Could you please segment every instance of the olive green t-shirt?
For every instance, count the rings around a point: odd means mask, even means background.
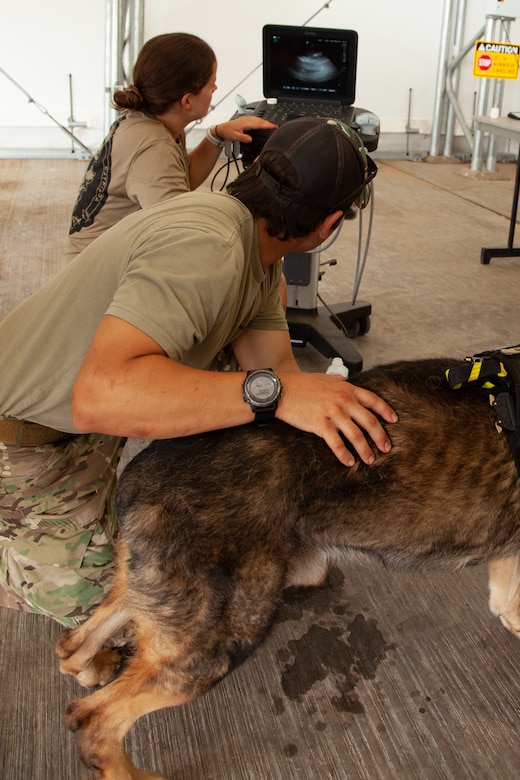
[[[170,198],[190,191],[189,172],[189,162],[184,131],[177,138],[158,120],[139,112],[122,112],[88,166],[73,211],[65,257],[74,257],[96,238],[127,215]]]
[[[68,264],[52,279],[0,322],[0,414],[34,421],[63,431],[76,432],[71,418],[70,405],[73,384],[96,329],[105,313],[117,316],[144,332],[158,344],[171,359],[199,368],[207,368],[218,352],[248,327],[267,330],[288,330],[280,299],[281,260],[263,271],[259,256],[256,224],[250,212],[236,198],[220,193],[187,193],[128,216],[98,238]]]

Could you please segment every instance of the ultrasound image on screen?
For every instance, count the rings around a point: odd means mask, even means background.
[[[305,83],[316,83],[326,82],[337,76],[339,72],[333,62],[325,55],[319,51],[311,51],[305,54],[299,55],[289,69],[290,74],[296,79]]]
[[[271,86],[274,90],[292,97],[306,97],[312,92],[324,98],[344,95],[348,79],[347,68],[349,61],[348,42],[340,39],[319,38],[314,36],[303,39],[297,36],[276,34],[271,37],[270,56],[270,78]]]

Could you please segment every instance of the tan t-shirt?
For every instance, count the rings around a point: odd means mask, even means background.
[[[220,193],[194,193],[179,196],[128,216],[93,242],[54,277],[0,322],[0,414],[31,420],[64,431],[76,432],[71,418],[70,405],[73,384],[96,329],[105,313],[112,314],[130,323],[148,335],[173,359],[194,367],[207,368],[217,353],[248,327],[266,330],[288,330],[280,299],[281,261],[263,271],[259,258],[257,229],[251,213],[236,198]]]
[[[184,132],[176,139],[161,122],[140,112],[124,112],[115,122],[103,143],[90,162],[79,190],[78,197],[72,213],[66,256],[70,258],[82,251],[93,240],[130,213],[190,191],[189,176],[189,163]]]

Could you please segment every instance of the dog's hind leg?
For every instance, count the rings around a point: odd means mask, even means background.
[[[194,648],[183,658],[186,648],[177,647],[173,653],[171,638],[166,634],[159,634],[148,629],[146,638],[140,632],[136,651],[121,674],[107,686],[84,698],[72,701],[67,709],[66,725],[75,735],[82,760],[87,767],[96,771],[102,780],[142,780],[163,777],[136,768],[129,759],[124,750],[124,739],[127,732],[136,720],[142,716],[162,708],[181,705],[195,698],[210,688],[228,671],[229,659],[227,655],[200,653]]]
[[[489,606],[492,613],[499,617],[504,626],[520,638],[520,555],[489,562]]]
[[[106,686],[86,698],[73,701],[67,711],[67,725],[75,734],[82,759],[87,766],[97,770],[102,780],[140,780],[154,777],[135,768],[124,753],[124,739],[128,730],[137,719],[160,708],[182,705],[207,691],[252,653],[268,632],[282,593],[284,569],[283,562],[260,556],[255,549],[232,571],[218,567],[204,571],[204,565],[190,577],[173,575],[162,592],[153,581],[156,604],[151,596],[130,590],[128,600],[135,605],[131,615],[135,631],[136,649],[119,676]],[[143,601],[140,607],[136,606],[140,597]]]
[[[74,675],[81,684],[87,687],[106,684],[114,675],[121,662],[121,655],[117,649],[109,648],[101,649],[106,642],[129,621],[129,615],[123,604],[123,590],[116,583],[106,598],[87,621],[77,628],[64,631],[57,640],[56,653],[60,660],[60,673]]]

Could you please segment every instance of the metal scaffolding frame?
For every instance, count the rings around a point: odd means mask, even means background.
[[[445,0],[444,4],[438,67],[432,125],[431,144],[428,159],[432,161],[444,158],[449,159],[453,157],[453,143],[455,135],[455,122],[458,122],[471,150],[471,171],[478,172],[482,169],[484,135],[479,129],[475,130],[467,123],[458,100],[460,66],[463,60],[474,48],[476,41],[480,39],[504,42],[509,39],[510,23],[516,17],[501,13],[487,13],[485,19],[485,23],[464,46],[462,42],[467,5],[466,0]],[[474,109],[476,115],[486,115],[490,109],[489,98],[491,93],[491,107],[500,114],[502,106],[504,83],[503,79],[493,79],[493,89],[488,78],[481,78]],[[490,174],[496,170],[496,136],[489,135],[486,167]],[[441,156],[440,149],[444,123],[444,147]]]

